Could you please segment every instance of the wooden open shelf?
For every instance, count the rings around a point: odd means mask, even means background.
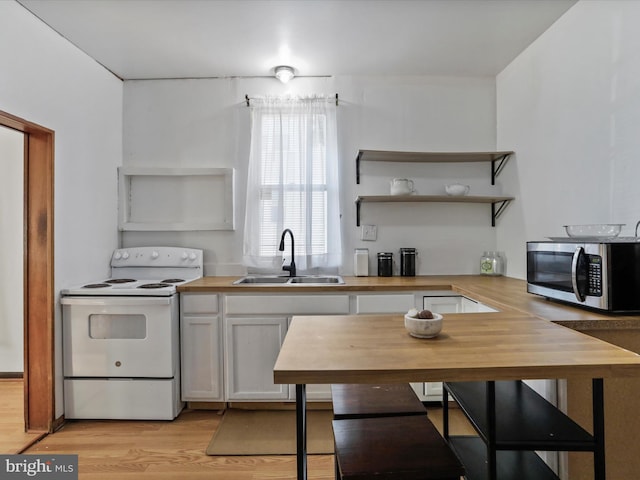
[[[460,196],[438,195],[378,195],[376,196],[358,196],[356,199],[356,206],[357,226],[360,226],[361,206],[362,203],[397,203],[406,202],[437,203],[460,203],[491,204],[491,212],[492,226],[495,226],[496,219],[499,217],[506,207],[515,197],[491,196]]]
[[[446,163],[451,162],[460,163],[483,162],[491,162],[492,166],[491,170],[492,174],[491,184],[495,185],[495,179],[505,165],[508,159],[514,152],[510,151],[486,152],[415,152],[393,151],[367,150],[359,150],[356,160],[356,183],[360,184],[360,164],[364,161],[422,163]]]

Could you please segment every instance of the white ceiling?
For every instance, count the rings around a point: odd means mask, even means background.
[[[576,0],[17,0],[27,9],[120,78],[130,79],[248,76],[270,76],[276,64],[292,65],[300,76],[363,75],[496,75],[576,2]]]

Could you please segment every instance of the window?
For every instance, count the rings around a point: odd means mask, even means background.
[[[299,271],[339,266],[341,261],[337,149],[335,121],[335,106],[323,98],[301,99],[270,98],[256,101],[252,107],[252,135],[247,192],[247,212],[245,220],[245,234],[244,251],[245,263],[250,267],[270,269],[280,268],[281,262],[278,247],[282,231],[287,227],[294,232],[296,263]],[[289,257],[288,246],[284,254]]]

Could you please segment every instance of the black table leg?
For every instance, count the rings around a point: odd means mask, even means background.
[[[595,444],[594,455],[594,476],[595,480],[605,480],[606,476],[605,459],[605,434],[604,411],[604,403],[603,378],[597,378],[592,380],[592,398],[593,420],[593,432]]]
[[[296,437],[297,459],[297,480],[307,480],[307,455],[306,447],[307,443],[306,426],[306,384],[296,384]]]
[[[449,401],[448,397],[448,393],[445,382],[443,384],[443,435],[446,440],[449,441],[449,407],[448,403]]]

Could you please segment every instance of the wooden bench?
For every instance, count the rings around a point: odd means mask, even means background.
[[[465,473],[464,468],[457,457],[428,418],[423,416],[412,416],[364,418],[333,420],[333,427],[335,443],[335,467],[337,480],[363,480],[367,479],[402,480],[459,480]]]
[[[337,419],[394,416],[415,415],[427,415],[427,410],[409,384],[331,384],[334,418]]]

